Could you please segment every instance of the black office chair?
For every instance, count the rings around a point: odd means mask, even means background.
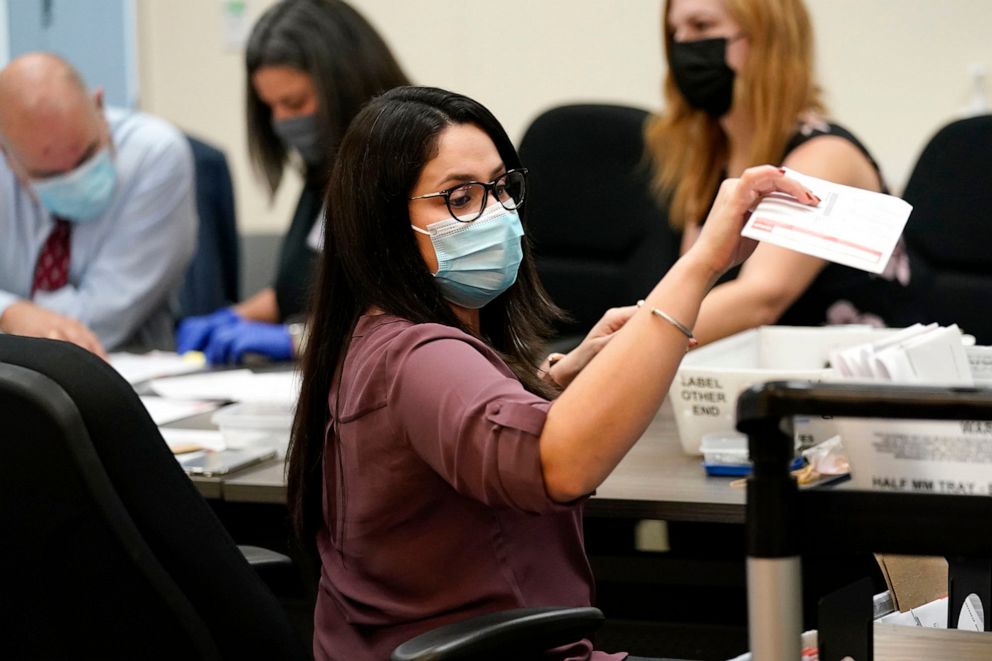
[[[391,655],[391,661],[501,661],[507,659],[523,660],[544,658],[544,651],[587,637],[604,623],[604,616],[597,608],[585,607],[568,608],[560,607],[517,609],[484,615],[443,626],[420,635],[398,646]]]
[[[260,580],[173,457],[132,388],[102,360],[81,349],[61,342],[0,335],[0,410],[5,440],[0,468],[0,525],[3,529],[0,619],[3,632],[0,655],[7,658],[306,658],[307,652],[295,635],[281,607]]]
[[[535,247],[539,274],[552,299],[569,313],[573,321],[558,328],[560,334],[584,334],[609,307],[628,305],[645,296],[678,257],[680,236],[669,227],[666,213],[650,191],[650,166],[645,156],[643,129],[648,113],[640,109],[611,105],[570,105],[551,109],[538,116],[527,130],[520,145],[521,162],[529,169],[526,215],[529,235]]]
[[[924,297],[928,320],[944,324],[957,323],[982,344],[992,343],[992,317],[986,312],[992,302],[992,253],[988,249],[992,236],[992,135],[992,114],[953,122],[940,130],[925,147],[913,171],[903,196],[914,208],[904,233],[914,270],[913,277],[920,277],[926,284]]]
[[[232,181],[224,152],[202,141],[187,135],[193,153],[195,169],[196,204],[199,220],[196,251],[187,271],[180,293],[180,317],[205,314],[239,301],[239,241],[237,232]]]
[[[308,658],[279,604],[258,577],[171,454],[131,386],[100,358],[69,343],[0,334],[0,412],[5,440],[0,468],[0,563],[3,573],[0,582],[0,658],[280,659]],[[398,659],[444,659],[477,658],[481,650],[550,647],[589,635],[603,619],[596,609],[548,609],[489,615],[446,627],[409,642]]]

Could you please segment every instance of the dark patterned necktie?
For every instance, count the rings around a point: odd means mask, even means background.
[[[54,291],[60,289],[68,283],[70,256],[70,240],[71,226],[68,220],[56,218],[54,227],[42,248],[39,254],[34,273],[32,284],[32,295],[37,291]]]

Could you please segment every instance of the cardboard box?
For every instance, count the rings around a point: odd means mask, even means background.
[[[904,612],[947,596],[948,580],[948,564],[944,557],[912,556],[885,554],[876,554],[875,556],[892,597],[896,610]]]

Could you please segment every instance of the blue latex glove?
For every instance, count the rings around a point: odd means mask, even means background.
[[[239,364],[247,353],[263,355],[277,362],[292,359],[292,340],[287,326],[282,324],[274,324],[262,322],[240,320],[234,324],[217,329],[212,335],[204,351],[206,358],[210,364]]]
[[[180,322],[176,335],[176,352],[181,354],[191,351],[202,351],[209,343],[213,335],[218,329],[233,325],[242,320],[231,308],[224,308],[208,315],[189,317]]]

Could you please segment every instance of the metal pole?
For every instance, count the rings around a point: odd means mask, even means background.
[[[749,630],[749,642],[753,661],[798,661],[801,657],[802,605],[801,561],[799,556],[778,558],[747,558],[747,587]]]

